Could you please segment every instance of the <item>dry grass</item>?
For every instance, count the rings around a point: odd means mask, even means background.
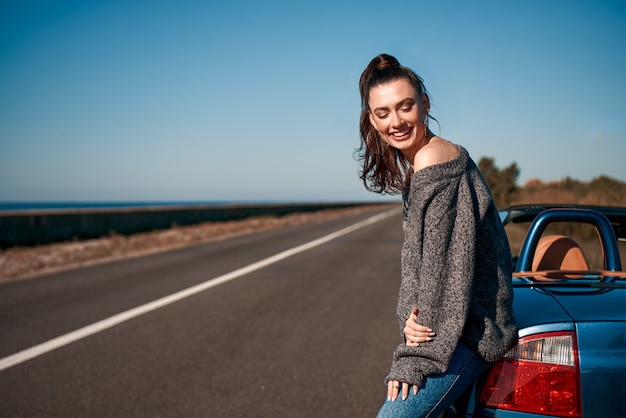
[[[596,190],[590,187],[568,187],[567,181],[558,181],[545,183],[535,179],[527,182],[519,191],[511,202],[511,205],[518,204],[541,203],[578,204],[595,205],[618,206],[626,207],[626,193],[620,193],[624,188],[623,183],[618,183],[618,190]]]

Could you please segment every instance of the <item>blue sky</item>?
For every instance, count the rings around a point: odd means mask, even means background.
[[[353,152],[358,145],[358,77],[371,58],[382,52],[390,53],[423,77],[432,97],[432,114],[440,121],[440,135],[467,148],[476,161],[487,155],[502,169],[515,161],[520,169],[520,185],[532,178],[550,181],[569,177],[585,181],[604,174],[626,182],[626,2],[620,1],[527,0],[523,1],[238,1],[49,1],[5,0],[0,4],[0,201],[164,201],[268,200],[289,201],[377,200],[381,198],[363,190]]]

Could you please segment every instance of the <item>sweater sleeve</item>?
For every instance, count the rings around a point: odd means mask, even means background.
[[[395,349],[391,370],[385,381],[396,380],[420,386],[425,376],[444,373],[447,368],[451,357],[461,337],[468,313],[473,281],[476,245],[476,219],[474,198],[463,185],[459,177],[453,179],[447,178],[423,188],[418,187],[414,189],[408,216],[416,222],[414,230],[404,232],[417,234],[417,244],[412,250],[417,253],[412,256],[410,265],[404,265],[402,269],[415,269],[408,276],[416,279],[403,279],[398,308],[398,316],[402,328],[414,304],[419,308],[418,323],[432,328],[436,333],[434,340],[414,347],[402,343]]]

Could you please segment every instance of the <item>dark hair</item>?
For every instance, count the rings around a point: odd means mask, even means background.
[[[412,171],[410,163],[400,151],[386,144],[372,125],[369,118],[369,106],[368,102],[370,90],[376,86],[400,79],[406,79],[411,83],[418,95],[428,94],[421,78],[410,69],[401,65],[397,59],[387,54],[381,54],[371,61],[361,75],[359,85],[361,100],[360,133],[361,144],[356,153],[358,159],[362,161],[363,166],[360,176],[367,190],[378,193],[398,194],[406,192]]]

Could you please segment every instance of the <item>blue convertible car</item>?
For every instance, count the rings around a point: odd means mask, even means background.
[[[521,205],[507,208],[500,213],[512,246],[514,268],[515,314],[519,329],[519,342],[474,385],[446,416],[484,417],[626,417],[626,274],[623,270],[621,260],[626,252],[626,208],[573,205]]]

